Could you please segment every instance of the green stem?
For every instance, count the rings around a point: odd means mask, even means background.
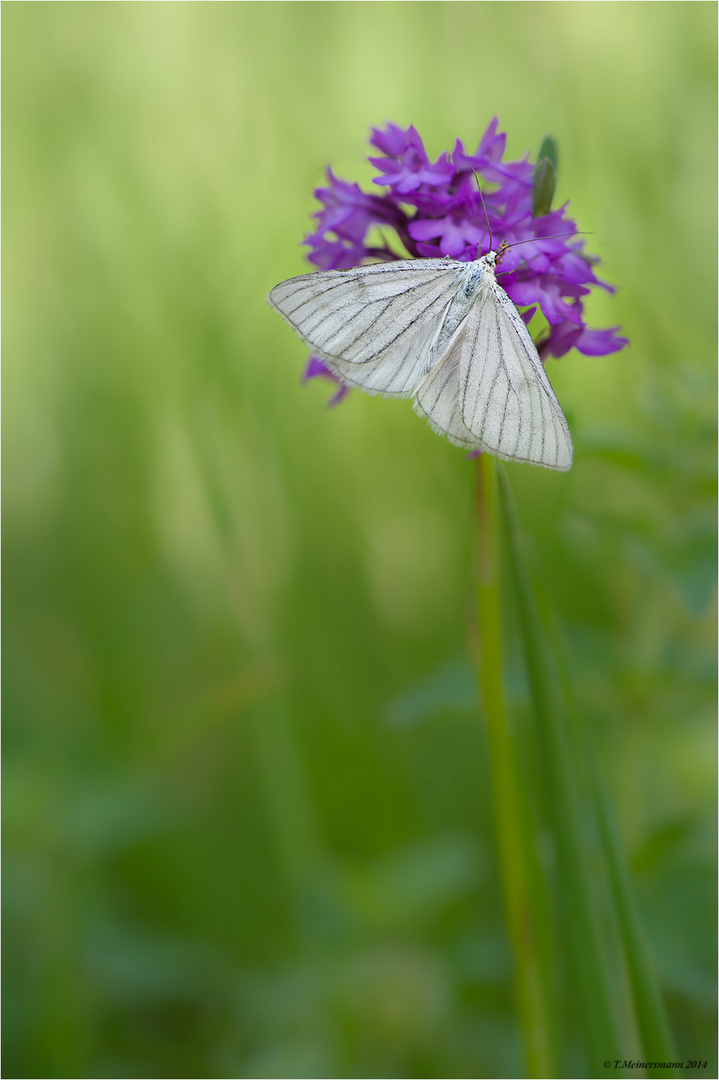
[[[552,1029],[550,1024],[548,978],[539,952],[538,913],[536,881],[538,874],[525,812],[515,750],[506,712],[502,681],[502,654],[499,581],[498,576],[496,508],[496,463],[483,453],[477,461],[477,534],[478,538],[477,603],[479,637],[477,662],[480,688],[486,717],[492,764],[494,808],[509,934],[513,950],[519,1011],[524,1040],[528,1076],[548,1078],[555,1075]]]

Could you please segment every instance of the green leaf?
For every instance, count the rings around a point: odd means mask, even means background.
[[[558,150],[556,140],[551,136],[546,136],[540,148],[534,172],[533,195],[533,217],[543,216],[549,213],[556,186],[558,170]]]
[[[538,162],[545,158],[549,159],[554,168],[556,174],[558,170],[558,148],[557,143],[553,136],[549,135],[543,139],[538,156]]]

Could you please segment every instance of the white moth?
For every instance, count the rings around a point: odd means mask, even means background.
[[[473,262],[463,263],[447,259],[414,259],[372,264],[346,270],[317,271],[286,280],[271,289],[268,299],[306,344],[343,383],[371,394],[413,397],[415,411],[427,418],[432,428],[460,447],[482,450],[502,459],[530,463],[558,470],[570,469],[574,449],[568,425],[528,330],[514,304],[495,278],[497,252],[491,251]]]

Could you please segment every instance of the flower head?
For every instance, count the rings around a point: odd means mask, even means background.
[[[414,126],[405,129],[390,123],[383,129],[373,129],[369,142],[381,153],[369,159],[379,172],[372,183],[385,189],[381,194],[365,192],[327,170],[328,186],[315,190],[323,208],[316,213],[317,227],[306,239],[310,261],[320,268],[350,268],[368,260],[404,258],[391,244],[392,233],[412,258],[449,256],[461,261],[474,260],[493,246],[506,245],[500,271],[502,287],[521,310],[527,322],[538,308],[545,317],[549,330],[538,346],[541,357],[562,356],[573,347],[588,356],[616,352],[629,342],[614,329],[590,330],[584,322],[583,299],[595,286],[614,291],[593,274],[598,259],[586,253],[574,221],[567,215],[567,205],[537,218],[533,216],[533,167],[528,158],[504,162],[506,135],[497,133],[498,121],[494,117],[472,154],[457,140],[452,154],[444,153],[432,162]],[[321,361],[311,357],[304,378],[328,373]],[[473,171],[489,186],[481,201]],[[335,404],[344,394],[337,393],[330,403]]]

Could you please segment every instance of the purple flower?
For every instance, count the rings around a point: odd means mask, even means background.
[[[381,174],[373,183],[390,187],[395,196],[405,195],[424,187],[444,187],[451,181],[455,171],[446,154],[442,154],[434,164],[429,161],[421,139],[412,125],[405,131],[395,125],[389,123],[386,132],[374,128],[370,142],[381,150],[384,156],[379,158],[369,158],[371,164],[376,165]]]
[[[330,187],[316,189],[315,195],[325,208],[314,215],[317,220],[317,229],[305,239],[304,243],[313,249],[308,258],[320,268],[347,268],[358,265],[369,255],[377,255],[376,250],[367,248],[365,241],[366,234],[373,223],[383,224],[396,230],[403,225],[404,216],[391,197],[364,194],[358,186],[337,178],[328,167],[327,174]]]
[[[538,346],[541,357],[560,357],[573,348],[591,357],[618,351],[629,342],[614,329],[590,330],[584,322],[583,299],[595,286],[614,291],[595,276],[593,268],[599,260],[584,251],[584,240],[576,238],[577,226],[567,215],[567,205],[535,219],[532,213],[533,166],[527,158],[511,162],[503,161],[507,136],[497,133],[498,121],[493,118],[473,154],[458,139],[451,154],[443,153],[432,162],[414,126],[405,129],[390,123],[383,129],[373,129],[369,142],[381,155],[369,159],[379,172],[373,183],[385,189],[383,194],[369,194],[327,170],[328,186],[314,192],[323,207],[316,214],[317,227],[306,239],[310,262],[321,268],[349,268],[368,260],[449,256],[464,262],[476,258],[490,249],[488,217],[494,251],[503,243],[508,245],[497,271],[500,282],[518,308],[533,308],[522,313],[526,323],[539,307],[549,327]],[[329,404],[336,404],[347,391],[316,357],[309,360],[304,379],[322,375],[341,386]],[[472,170],[490,187],[484,194],[485,213]],[[392,246],[393,238],[401,242],[404,252]]]
[[[443,217],[416,219],[410,222],[408,230],[412,238],[417,241],[427,241],[438,240],[440,254],[456,258],[464,253],[468,246],[478,247],[483,238],[488,237],[486,221],[478,218],[468,194],[448,207]]]
[[[318,377],[322,377],[335,384],[337,388],[335,393],[332,398],[328,401],[328,406],[332,407],[340,403],[343,398],[349,393],[349,388],[340,381],[335,374],[328,369],[321,360],[315,357],[310,357],[305,368],[301,381],[304,383],[313,378]]]

